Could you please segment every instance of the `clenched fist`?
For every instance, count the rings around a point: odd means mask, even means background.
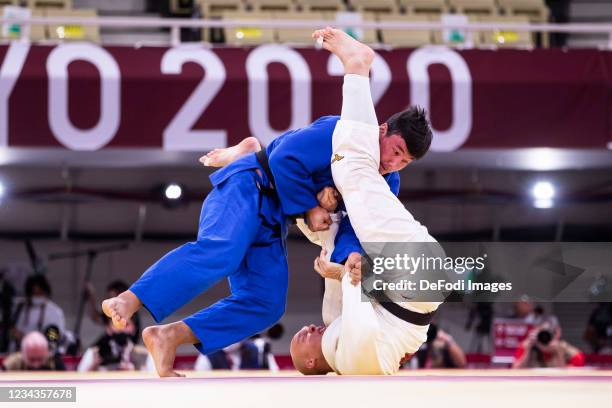
[[[349,274],[351,282],[354,286],[358,285],[361,281],[361,254],[356,252],[352,252],[349,256],[345,264],[345,272]]]

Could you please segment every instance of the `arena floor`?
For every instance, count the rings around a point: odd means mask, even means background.
[[[166,408],[207,407],[293,407],[332,406],[365,407],[388,406],[429,408],[434,407],[551,407],[592,408],[610,406],[612,399],[612,371],[586,370],[543,370],[529,371],[489,370],[456,370],[446,371],[426,370],[421,371],[407,371],[392,377],[356,376],[321,376],[305,377],[293,372],[270,373],[266,372],[224,372],[204,373],[186,372],[188,378],[172,379],[159,379],[152,375],[136,373],[94,373],[90,374],[64,373],[0,373],[0,387],[21,386],[75,386],[77,390],[77,403],[55,403],[51,406],[110,407],[117,403],[123,407],[162,407]],[[19,403],[18,406],[40,406],[40,403]]]

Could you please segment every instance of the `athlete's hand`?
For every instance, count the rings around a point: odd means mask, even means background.
[[[357,253],[358,252],[354,252],[349,255],[345,264],[345,272],[348,273],[351,280],[351,282],[354,286],[358,285],[361,281],[361,254]]]
[[[327,210],[319,206],[318,206],[311,209],[306,212],[305,220],[309,229],[313,232],[322,231],[328,230],[332,222],[331,218]]]
[[[314,261],[314,269],[321,277],[326,278],[338,280],[342,279],[343,266],[339,264],[331,262],[326,260],[327,249],[323,246],[320,254]]]
[[[333,187],[329,186],[322,189],[317,195],[317,199],[319,202],[319,206],[325,209],[329,212],[334,212],[338,204],[338,200],[339,194],[337,190]]]

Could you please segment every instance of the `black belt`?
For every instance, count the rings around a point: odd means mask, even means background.
[[[383,291],[377,290],[373,290],[365,295],[375,300],[391,314],[400,319],[409,323],[420,326],[428,326],[432,321],[436,311],[425,314],[416,312],[403,308],[391,300]],[[367,260],[365,261],[371,265],[373,264],[371,259],[366,253],[361,256]]]
[[[268,178],[269,186],[263,186],[258,183],[258,187],[264,194],[269,195],[276,195],[275,187],[274,178],[269,165],[269,160],[266,151],[263,149],[256,153],[256,159],[262,168],[267,178]]]
[[[436,311],[425,314],[416,312],[404,308],[395,303],[389,302],[380,302],[381,306],[392,314],[400,319],[412,324],[420,326],[426,326],[430,324]]]

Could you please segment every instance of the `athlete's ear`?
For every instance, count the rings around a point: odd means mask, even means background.
[[[310,358],[305,361],[306,368],[311,369],[315,367],[315,358]]]
[[[387,123],[382,123],[384,124],[379,125],[379,133],[380,137],[386,136],[388,128],[388,127]]]

